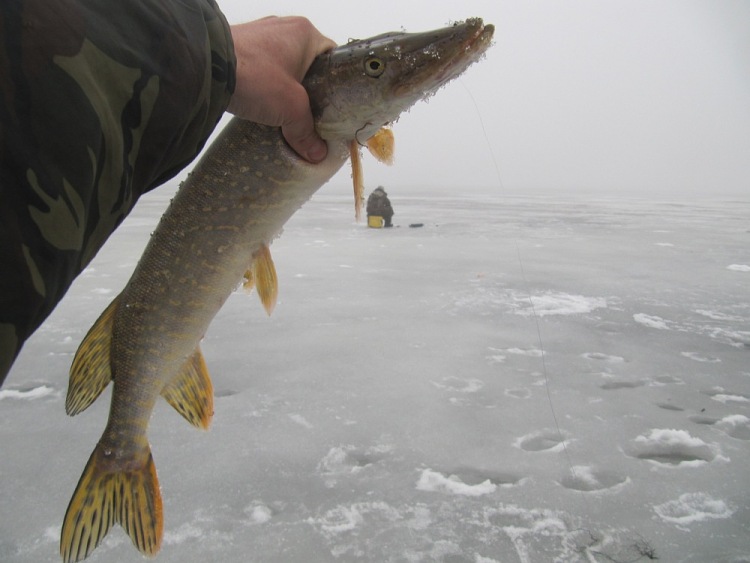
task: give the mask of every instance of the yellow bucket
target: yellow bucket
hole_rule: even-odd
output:
[[[372,216],[368,216],[368,226],[371,228],[382,228],[384,224],[384,222],[383,217],[379,216],[371,215]]]

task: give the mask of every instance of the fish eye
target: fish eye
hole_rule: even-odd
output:
[[[378,77],[384,73],[386,65],[384,61],[376,56],[370,56],[365,59],[364,64],[364,69],[366,74],[371,77]]]

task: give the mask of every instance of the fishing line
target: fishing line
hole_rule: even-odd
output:
[[[531,309],[537,335],[537,339],[541,354],[541,365],[545,383],[545,390],[552,417],[567,463],[569,471],[573,479],[577,478],[570,453],[560,426],[558,417],[551,394],[550,381],[545,359],[546,353],[544,347],[540,323],[533,300],[523,264],[518,238],[513,237],[514,246],[521,276],[527,300]],[[503,182],[498,162],[483,120],[480,109],[472,93],[460,77],[458,80],[468,95],[474,107],[493,164],[498,184],[503,195],[507,197],[507,191]],[[579,491],[587,507],[588,503],[583,491]]]

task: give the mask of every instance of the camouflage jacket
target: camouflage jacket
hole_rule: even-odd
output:
[[[0,5],[0,385],[27,337],[39,326],[142,194],[172,177],[197,155],[226,107],[235,84],[235,59],[229,26],[213,0],[1,0]]]

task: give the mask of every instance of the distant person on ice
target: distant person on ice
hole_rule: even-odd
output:
[[[378,186],[369,196],[366,209],[368,217],[368,223],[371,216],[378,216],[383,218],[385,227],[392,227],[391,219],[394,213],[391,203],[387,196],[387,194],[382,186]]]

